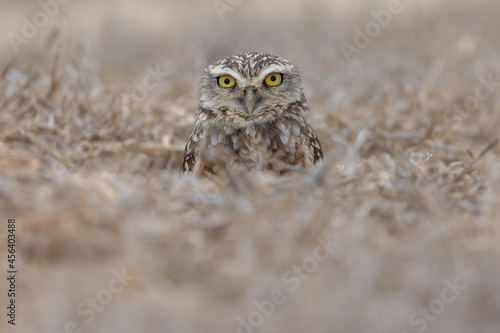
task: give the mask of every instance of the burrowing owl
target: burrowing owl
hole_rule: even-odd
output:
[[[200,84],[200,103],[194,130],[186,144],[182,166],[182,172],[197,175],[216,174],[231,167],[242,167],[253,170],[269,170],[281,173],[291,166],[310,168],[324,156],[317,136],[306,120],[309,111],[298,70],[286,60],[273,54],[250,52],[236,55],[220,60],[206,68]]]

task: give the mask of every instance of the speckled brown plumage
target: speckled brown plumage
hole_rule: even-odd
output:
[[[199,176],[219,173],[231,168],[243,167],[249,170],[268,170],[281,173],[293,166],[307,168],[312,168],[314,164],[323,159],[323,152],[318,138],[306,120],[309,111],[297,69],[286,60],[271,54],[251,52],[237,55],[221,60],[206,68],[200,86],[201,97],[194,130],[187,142],[182,165],[182,172]],[[234,87],[224,88],[217,82],[223,74],[232,77],[235,81]],[[266,84],[266,76],[277,74],[281,75],[282,81],[277,87]]]

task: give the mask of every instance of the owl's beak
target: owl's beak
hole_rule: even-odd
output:
[[[248,114],[252,114],[254,110],[255,105],[258,99],[255,92],[256,88],[254,87],[246,87],[244,93],[245,91],[244,103],[247,110]]]

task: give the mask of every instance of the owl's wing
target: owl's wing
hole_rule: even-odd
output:
[[[308,148],[312,153],[313,160],[313,164],[316,164],[318,161],[323,160],[324,154],[323,156],[323,151],[319,140],[316,134],[312,128],[307,122],[306,124],[306,129],[307,137],[306,144]]]
[[[198,150],[197,148],[201,139],[202,135],[202,129],[201,125],[196,125],[191,135],[186,144],[185,150],[183,156],[183,161],[181,167],[181,173],[191,173],[193,172],[198,155]]]

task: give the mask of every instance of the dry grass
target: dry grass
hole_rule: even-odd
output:
[[[467,114],[463,102],[481,86],[479,76],[500,81],[499,5],[494,0],[471,3],[463,1],[402,2],[405,9],[348,64],[340,51],[339,42],[353,43],[353,28],[370,22],[369,11],[383,9],[387,2],[358,2],[349,6],[339,1],[289,2],[244,1],[220,21],[210,1],[154,1],[74,2],[15,55],[2,57],[0,85],[0,219],[16,218],[18,225],[18,322],[15,328],[6,323],[3,278],[1,332],[63,332],[68,321],[75,321],[83,332],[238,332],[239,318],[257,320],[255,301],[269,300],[273,289],[282,289],[286,298],[260,326],[240,332],[418,332],[425,324],[409,325],[410,314],[440,298],[448,280],[468,287],[440,315],[427,322],[426,332],[497,332],[500,325],[500,155],[498,144],[500,121],[499,86]],[[319,170],[277,178],[269,175],[235,175],[226,183],[178,177],[182,148],[192,128],[198,98],[197,85],[203,67],[221,57],[247,50],[270,51],[288,58],[300,67],[312,112],[311,123],[321,139],[327,161]],[[135,278],[91,319],[77,314],[78,305],[107,288],[114,271],[123,267]],[[20,32],[20,17],[40,10],[21,1],[9,6],[1,4],[2,33]],[[149,70],[159,65],[167,72],[158,85],[136,104],[133,95]],[[331,255],[315,268],[311,260],[320,239],[328,238],[337,245]],[[292,267],[303,263],[312,270],[307,278],[290,280]],[[6,237],[0,239],[2,267],[6,267]],[[13,54],[6,43],[1,54]]]

